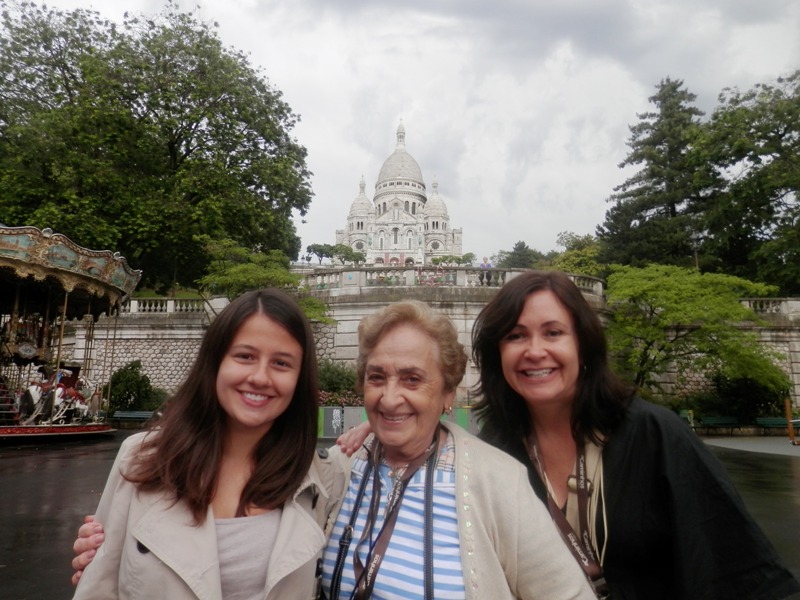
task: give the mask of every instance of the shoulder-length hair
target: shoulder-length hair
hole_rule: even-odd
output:
[[[244,515],[248,505],[271,509],[280,506],[297,490],[310,467],[316,447],[318,400],[318,383],[314,340],[308,320],[295,300],[285,293],[274,289],[246,292],[234,300],[213,320],[204,336],[197,356],[185,380],[165,406],[163,415],[155,425],[154,435],[148,435],[138,459],[128,477],[143,490],[166,492],[189,506],[197,523],[203,523],[217,484],[227,417],[216,396],[216,380],[219,367],[235,336],[246,320],[256,314],[268,317],[283,327],[301,346],[303,353],[299,376],[291,402],[258,443],[253,452],[253,471],[241,494],[236,516]]]
[[[588,438],[599,444],[619,424],[634,389],[620,380],[609,367],[607,344],[603,327],[597,315],[574,283],[564,273],[556,271],[529,271],[517,276],[502,286],[495,297],[482,309],[473,327],[473,358],[480,372],[480,378],[476,388],[481,397],[475,408],[481,422],[481,437],[524,461],[526,454],[523,442],[531,430],[532,424],[525,400],[509,385],[503,374],[499,343],[516,325],[529,295],[541,291],[551,291],[570,314],[577,337],[580,366],[572,415],[572,431],[576,441]]]
[[[407,300],[393,303],[382,309],[363,318],[358,327],[359,351],[356,363],[357,379],[357,391],[362,392],[367,364],[370,355],[383,336],[395,327],[406,324],[414,326],[431,338],[431,343],[436,344],[439,350],[440,366],[444,380],[444,388],[446,392],[454,391],[462,380],[466,369],[467,357],[464,346],[458,341],[458,333],[451,320],[446,315],[435,312],[428,304],[414,300]]]

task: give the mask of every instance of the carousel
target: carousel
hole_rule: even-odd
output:
[[[0,440],[18,439],[32,437],[90,436],[106,434],[114,431],[104,418],[102,384],[88,380],[89,361],[93,360],[92,346],[94,325],[101,315],[111,316],[119,313],[122,304],[135,288],[141,277],[141,271],[133,270],[118,253],[90,250],[77,245],[64,235],[31,227],[0,227]],[[83,321],[84,338],[80,357],[76,356],[74,339],[72,345],[65,344],[65,331],[79,329],[68,325],[75,321]]]

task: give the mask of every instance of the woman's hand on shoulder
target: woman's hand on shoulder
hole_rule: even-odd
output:
[[[365,421],[357,426],[352,428],[338,437],[336,443],[345,455],[351,456],[360,448],[372,431],[368,421]]]
[[[86,567],[92,560],[96,554],[97,549],[101,546],[104,540],[104,533],[102,524],[98,522],[94,521],[94,515],[88,515],[84,517],[84,524],[78,529],[78,536],[73,545],[73,549],[75,556],[72,561],[72,566],[75,571],[72,576],[71,580],[73,585],[77,585]]]

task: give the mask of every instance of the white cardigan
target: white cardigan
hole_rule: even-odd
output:
[[[597,600],[582,570],[569,552],[546,509],[531,488],[525,467],[506,453],[480,440],[457,425],[442,423],[453,436],[455,448],[456,495],[460,550],[467,600]],[[350,479],[350,459],[334,449],[330,450]]]

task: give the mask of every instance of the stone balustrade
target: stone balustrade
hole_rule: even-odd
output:
[[[524,270],[518,269],[483,269],[468,267],[344,267],[304,269],[300,289],[325,301],[335,324],[314,323],[318,357],[351,363],[357,355],[357,328],[361,318],[383,304],[405,298],[413,298],[428,302],[451,318],[467,351],[471,352],[471,332],[474,321],[481,309],[500,287]],[[85,365],[84,369],[93,380],[105,381],[114,369],[132,360],[141,360],[154,385],[173,391],[182,379],[196,352],[207,324],[228,303],[226,298],[196,299],[132,298],[125,304],[119,319],[101,318],[95,327],[93,343],[89,346],[77,334],[73,345],[65,344],[63,358]],[[766,324],[743,324],[757,333],[760,340],[785,356],[781,364],[793,381],[792,400],[800,407],[800,298],[745,298],[740,301],[763,318]],[[604,320],[606,314],[603,281],[594,277],[571,275],[572,279]],[[470,362],[463,384],[457,391],[459,403],[468,403],[470,391],[477,381],[477,372]],[[669,372],[664,382],[666,388],[672,389]]]
[[[800,321],[800,298],[743,298],[740,303],[752,310],[758,315],[768,319],[777,320]]]

